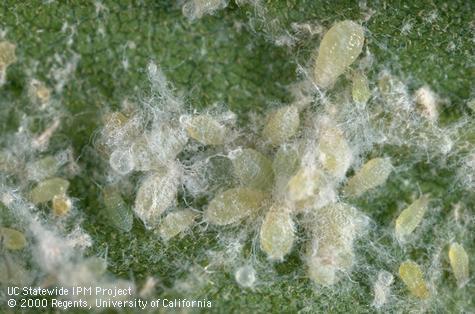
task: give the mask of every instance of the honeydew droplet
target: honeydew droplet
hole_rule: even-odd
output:
[[[238,268],[235,272],[235,279],[238,284],[242,287],[247,288],[251,288],[254,286],[256,279],[256,273],[253,267],[248,265],[246,265]]]
[[[70,198],[68,196],[64,195],[55,195],[53,198],[52,203],[53,215],[59,217],[63,217],[67,215],[70,211],[72,207],[72,202]]]
[[[363,73],[359,72],[355,72],[352,78],[352,96],[353,100],[357,103],[365,104],[369,99],[371,96],[371,90],[370,92],[368,81],[366,77]]]
[[[468,255],[463,246],[457,243],[451,243],[449,250],[449,259],[452,270],[457,282],[459,288],[463,287],[467,283],[469,279],[469,259]]]
[[[210,116],[206,115],[200,115],[198,116],[192,117],[188,123],[186,130],[187,130],[189,136],[194,139],[205,145],[220,145],[224,144],[226,133],[226,128],[220,124]]]
[[[296,106],[290,105],[278,109],[271,113],[265,126],[262,133],[264,139],[268,140],[273,145],[277,146],[283,143],[292,137],[296,134],[299,127],[300,121],[298,109]]]
[[[112,152],[109,161],[111,168],[118,173],[122,175],[125,175],[129,173],[134,170],[135,164],[134,159],[132,155],[128,149],[120,148],[118,148]]]
[[[336,24],[328,30],[321,41],[314,70],[314,77],[317,85],[324,89],[330,87],[336,80],[356,59],[361,53],[364,41],[364,29],[358,24],[350,20],[346,20]]]
[[[233,188],[223,192],[223,193],[217,195],[210,203],[205,212],[205,219],[210,223],[216,225],[228,225],[239,221],[259,211],[266,196],[262,191],[246,188]]]
[[[103,194],[103,199],[105,207],[104,210],[105,216],[111,223],[115,228],[119,230],[124,232],[128,232],[132,229],[133,223],[133,216],[132,211],[128,205],[124,201],[117,187],[112,185],[104,187]]]
[[[53,199],[57,195],[65,195],[69,186],[69,181],[58,177],[47,179],[38,183],[35,187],[30,194],[31,201],[35,204],[47,202]]]
[[[0,244],[1,244],[6,248],[10,250],[18,250],[23,249],[26,245],[27,242],[25,237],[23,233],[15,229],[4,227],[0,227]]]
[[[429,202],[429,198],[426,196],[422,196],[415,201],[409,206],[405,209],[404,209],[396,220],[395,230],[397,239],[402,240],[414,231],[415,229],[420,223],[424,215],[427,210]]]
[[[267,213],[261,227],[260,234],[260,244],[263,251],[268,255],[269,259],[274,260],[282,261],[287,254],[291,251],[295,238],[294,224],[290,214],[291,210],[284,206],[280,205],[274,205]]]
[[[174,204],[180,181],[180,174],[176,165],[170,165],[168,168],[153,172],[145,178],[138,189],[135,201],[134,211],[138,217],[142,220],[147,228],[150,228],[157,224],[160,216],[165,210]]]
[[[160,225],[159,232],[160,236],[166,241],[167,241],[188,229],[191,227],[197,215],[194,211],[187,209],[181,210],[174,212],[169,213],[162,221]]]
[[[346,196],[353,197],[358,197],[366,192],[375,188],[385,183],[387,179],[392,171],[393,167],[391,163],[389,158],[373,158],[366,163],[356,172],[354,176],[349,179],[346,185],[343,190],[343,192]]]
[[[411,293],[415,296],[421,299],[425,299],[429,297],[430,294],[427,286],[424,280],[422,271],[418,264],[410,260],[408,260],[400,264],[399,270],[399,274],[402,280]]]
[[[234,173],[241,185],[251,188],[256,188],[262,190],[268,190],[273,187],[274,177],[272,163],[268,158],[256,150],[250,149],[242,149],[232,160]]]

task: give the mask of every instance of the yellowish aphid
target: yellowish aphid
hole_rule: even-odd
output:
[[[31,100],[35,103],[37,103],[41,105],[44,105],[48,103],[50,99],[51,93],[50,89],[46,86],[46,84],[38,80],[34,79],[32,79],[29,84],[28,93]]]
[[[68,196],[64,195],[54,195],[52,203],[53,215],[60,217],[66,216],[68,214],[72,207],[72,202],[70,198]]]
[[[57,195],[62,195],[66,194],[67,190],[69,187],[69,181],[58,177],[47,179],[38,183],[35,187],[30,194],[31,201],[35,204],[47,202],[53,199]]]
[[[197,216],[197,213],[188,209],[178,211],[169,213],[162,221],[160,224],[159,233],[162,238],[166,241],[174,237],[184,231],[188,229],[192,225],[194,221]]]
[[[349,179],[346,185],[343,190],[343,192],[346,196],[353,197],[358,197],[366,192],[379,186],[385,183],[391,172],[393,168],[389,158],[375,158],[370,160],[366,163],[356,172],[354,176]]]
[[[449,258],[451,267],[459,287],[463,287],[468,281],[469,277],[469,260],[468,255],[463,246],[457,243],[451,243],[449,251]]]
[[[350,166],[353,159],[352,152],[341,129],[339,129],[336,125],[332,125],[328,122],[323,123],[320,129],[319,140],[319,159],[325,171],[337,179],[341,179],[345,176],[346,172]]]
[[[353,250],[353,242],[356,235],[362,226],[358,211],[354,208],[344,203],[336,203],[316,210],[313,227],[313,240],[307,250],[307,262],[310,279],[319,284],[324,285],[332,285],[340,280],[340,273],[349,271],[353,264],[354,255]]]
[[[151,174],[142,182],[137,192],[134,209],[136,214],[144,223],[147,228],[150,228],[157,223],[161,214],[175,203],[177,193],[180,180],[180,173],[175,165],[170,165],[170,167],[166,169],[162,169]]]
[[[418,264],[409,260],[402,263],[399,268],[399,274],[401,278],[411,293],[415,296],[421,299],[425,299],[429,297],[430,293],[423,277],[423,274]]]
[[[278,109],[271,113],[265,126],[262,133],[263,137],[267,140],[272,144],[277,146],[283,143],[295,135],[299,127],[300,121],[298,109],[296,106],[290,105]]]
[[[371,90],[370,92],[368,81],[366,77],[363,73],[359,72],[355,72],[352,78],[352,97],[355,102],[364,104],[368,101],[371,96]]]
[[[330,196],[329,186],[324,174],[321,170],[315,168],[305,167],[301,167],[297,172],[288,182],[287,187],[287,198],[295,207],[295,209],[300,210],[312,207],[317,203],[324,200],[324,196]]]
[[[130,208],[125,202],[116,186],[111,185],[105,187],[103,191],[103,199],[105,207],[105,215],[110,221],[114,227],[120,230],[125,232],[129,232],[132,228],[133,224],[133,216],[132,212]]]
[[[259,152],[253,149],[244,149],[241,151],[237,152],[236,156],[232,159],[234,173],[241,185],[251,188],[255,188],[261,190],[268,190],[272,187],[274,180],[274,176],[272,166],[272,162],[265,156]]]
[[[57,160],[52,156],[47,156],[43,158],[29,163],[28,163],[26,167],[28,179],[36,181],[43,180],[43,179],[51,177],[56,174],[59,168],[59,164]]]
[[[275,178],[274,197],[278,199],[282,197],[285,193],[289,179],[295,174],[299,167],[300,161],[300,157],[299,153],[298,148],[292,146],[286,145],[282,145],[275,154],[274,159],[272,165],[274,173]]]
[[[377,309],[381,307],[386,303],[390,293],[390,286],[394,280],[394,276],[390,273],[384,270],[383,270],[378,273],[378,277],[373,287],[374,291],[374,299],[372,305]]]
[[[27,243],[24,234],[21,232],[12,228],[0,227],[0,244],[4,246],[6,248],[10,250],[19,250],[25,247]]]
[[[314,77],[317,85],[323,88],[329,88],[336,80],[356,59],[361,53],[364,41],[364,30],[361,25],[349,20],[345,20],[336,24],[328,30],[321,41],[314,70]]]
[[[423,195],[409,206],[405,209],[404,209],[396,220],[395,230],[397,238],[401,240],[405,237],[412,233],[422,220],[424,214],[428,208],[429,200],[427,196]]]
[[[220,145],[224,144],[226,133],[226,128],[222,125],[221,125],[212,117],[208,115],[200,115],[194,117],[190,119],[186,128],[189,136],[194,139],[206,145]]]
[[[210,203],[205,212],[205,218],[209,223],[217,225],[228,225],[236,222],[259,211],[266,196],[266,194],[258,190],[246,188],[232,188],[216,196]]]
[[[15,53],[16,47],[16,45],[10,42],[6,41],[0,41],[0,86],[1,86],[5,83],[6,77],[6,73],[8,66],[9,66],[17,61],[16,55]]]
[[[281,205],[273,205],[266,215],[260,230],[260,244],[263,251],[267,253],[268,257],[273,260],[277,260],[281,261],[291,250],[295,239],[294,223],[290,214],[291,210],[285,206]]]

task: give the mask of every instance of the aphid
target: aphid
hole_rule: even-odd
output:
[[[449,251],[449,258],[451,267],[455,277],[457,281],[458,287],[462,287],[468,282],[469,276],[469,259],[467,253],[463,247],[463,246],[457,243],[451,243]]]
[[[419,107],[421,114],[425,117],[430,121],[433,122],[437,121],[439,115],[438,108],[438,97],[428,86],[424,86],[420,88],[415,92],[415,99],[416,103]]]
[[[400,264],[399,270],[399,274],[401,278],[411,293],[415,296],[421,299],[425,299],[429,297],[430,294],[427,286],[424,280],[422,272],[418,264],[410,260],[408,260]]]
[[[246,188],[232,188],[216,196],[209,204],[205,212],[206,221],[212,224],[219,225],[226,225],[234,223],[256,212],[260,209],[263,202],[266,196],[262,191]]]
[[[128,232],[132,229],[133,223],[133,216],[132,212],[130,208],[125,202],[122,197],[117,187],[113,185],[110,185],[105,187],[102,193],[105,207],[104,210],[105,215],[110,221],[114,227],[124,232]]]
[[[156,224],[161,214],[168,208],[174,204],[180,181],[180,172],[176,165],[172,164],[164,170],[163,168],[152,173],[144,179],[139,188],[136,196],[134,210],[136,214],[144,223],[147,228],[150,228]]]
[[[29,180],[38,181],[51,177],[56,174],[59,168],[59,164],[55,157],[51,156],[47,156],[43,158],[29,163],[26,166],[27,175]]]
[[[52,203],[53,215],[58,217],[62,217],[67,215],[68,214],[72,207],[72,202],[70,198],[68,196],[64,195],[55,195],[53,198]]]
[[[0,247],[2,245],[8,249],[11,250],[18,250],[23,249],[26,245],[27,244],[26,239],[23,233],[17,230],[10,228],[4,227],[0,227]]]
[[[177,211],[170,213],[161,221],[159,231],[160,236],[166,241],[174,237],[184,231],[188,229],[193,223],[197,215],[195,212],[189,209],[186,209]]]
[[[236,153],[236,155],[231,158],[233,165],[234,173],[237,179],[240,181],[241,185],[252,188],[256,188],[262,190],[268,190],[272,187],[274,180],[274,176],[272,166],[272,162],[265,156],[256,150],[250,149],[244,149]]]
[[[287,188],[287,198],[295,207],[295,209],[300,210],[318,205],[323,207],[333,196],[332,187],[328,182],[323,172],[319,169],[307,167],[301,167],[293,177],[288,181]]]
[[[280,205],[273,205],[267,213],[261,227],[260,234],[260,244],[263,251],[267,253],[268,257],[272,260],[277,260],[281,261],[291,250],[295,239],[294,223],[290,214],[291,210],[284,206]]]
[[[190,0],[182,6],[182,11],[183,15],[191,21],[202,18],[205,15],[212,14],[216,11],[225,8],[228,4],[228,0]]]
[[[186,129],[190,137],[200,142],[205,145],[220,145],[224,144],[226,133],[226,128],[218,123],[215,119],[208,115],[197,115],[199,116],[192,117],[187,123]]]
[[[134,170],[135,164],[133,156],[130,151],[126,148],[118,148],[112,152],[109,159],[109,163],[112,169],[121,175],[125,175],[129,173]]]
[[[314,77],[317,84],[322,88],[327,88],[332,85],[341,74],[345,71],[348,66],[352,64],[361,53],[364,41],[364,29],[358,24],[350,20],[346,20],[336,24],[328,30],[321,41],[314,70]]]
[[[47,202],[53,199],[57,195],[62,195],[66,194],[67,190],[69,187],[69,181],[62,178],[56,177],[52,177],[54,178],[47,179],[38,183],[35,187],[30,194],[31,201],[35,204]]]
[[[390,273],[384,270],[383,270],[378,273],[378,277],[373,287],[374,291],[374,299],[372,305],[377,309],[381,307],[386,303],[390,293],[390,286],[394,280],[394,276]]]
[[[274,145],[277,146],[283,143],[287,140],[295,135],[299,127],[300,121],[298,109],[296,106],[290,105],[279,108],[272,113],[271,113],[263,130],[262,134],[264,138]]]
[[[323,167],[323,169],[337,179],[341,179],[345,176],[346,172],[350,166],[353,159],[353,155],[342,131],[337,126],[330,123],[328,119],[324,119],[320,128],[319,141],[319,159]]]
[[[6,73],[8,66],[16,62],[17,60],[15,52],[16,48],[16,45],[10,42],[6,41],[0,41],[0,86],[1,86],[5,83],[6,77]]]
[[[281,198],[284,193],[288,183],[289,179],[295,174],[299,167],[300,161],[300,157],[299,153],[298,148],[288,145],[282,145],[275,154],[272,166],[274,172],[275,180],[274,197]]]
[[[359,72],[355,72],[352,78],[352,96],[353,100],[357,103],[365,104],[369,99],[371,96],[371,90],[370,92],[368,81],[366,77],[363,73]]]
[[[418,226],[422,219],[424,214],[428,208],[429,200],[427,196],[423,195],[409,206],[405,209],[404,209],[396,220],[395,230],[397,238],[401,240],[413,232],[416,227]]]
[[[307,255],[307,262],[310,279],[319,284],[326,285],[332,285],[339,281],[339,273],[348,271],[352,267],[354,258],[353,247],[353,242],[358,232],[363,226],[362,215],[354,208],[349,205],[342,203],[335,203],[315,210],[315,218],[312,227],[314,237],[308,248]]]
[[[49,88],[42,82],[38,80],[34,79],[32,79],[29,84],[28,93],[29,96],[32,101],[32,102],[37,103],[41,105],[45,105],[49,102],[51,94],[51,92]]]
[[[346,196],[353,197],[358,197],[366,192],[379,186],[385,183],[391,172],[393,168],[389,158],[373,158],[367,162],[356,172],[354,176],[349,179],[346,185],[343,190],[343,192]]]
[[[256,279],[256,273],[253,267],[249,265],[245,265],[238,268],[235,272],[235,279],[238,284],[242,287],[246,288],[250,288],[254,286]]]

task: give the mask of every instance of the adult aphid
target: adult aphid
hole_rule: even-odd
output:
[[[159,233],[162,238],[167,241],[176,236],[182,232],[190,228],[194,221],[197,216],[197,213],[189,209],[185,209],[183,210],[175,211],[170,213],[161,221],[159,229]]]
[[[459,287],[463,287],[468,281],[469,277],[469,260],[468,255],[463,246],[457,243],[451,243],[449,251],[449,258],[451,267]]]
[[[389,158],[375,158],[370,160],[366,163],[356,172],[354,176],[349,179],[346,185],[343,190],[343,192],[346,196],[353,197],[358,197],[366,192],[379,186],[385,183],[389,175],[392,171],[393,167],[391,163]]]
[[[27,242],[25,237],[23,233],[17,230],[10,228],[4,227],[0,227],[0,244],[4,246],[6,248],[10,250],[19,250],[25,247]]]
[[[399,270],[399,274],[401,278],[411,293],[415,296],[421,299],[425,299],[429,297],[430,294],[428,288],[424,279],[422,271],[418,264],[410,260],[401,263]]]
[[[291,105],[279,108],[273,112],[269,115],[267,123],[264,128],[262,133],[263,137],[267,140],[273,145],[277,146],[283,143],[290,138],[295,135],[299,127],[300,121],[298,107]]]
[[[259,152],[253,149],[244,149],[238,152],[231,158],[235,175],[243,186],[264,190],[268,190],[272,187],[274,180],[274,175],[272,167],[272,162],[265,156]]]
[[[295,238],[295,229],[291,214],[291,210],[284,205],[273,205],[267,213],[261,226],[260,235],[260,244],[262,249],[268,256],[272,260],[282,260],[291,251]]]
[[[405,209],[404,209],[396,220],[395,230],[397,238],[401,240],[413,232],[415,228],[419,225],[422,219],[424,214],[427,210],[429,202],[429,198],[427,196],[423,195],[415,201],[409,206]]]

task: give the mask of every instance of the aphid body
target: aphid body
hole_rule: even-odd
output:
[[[373,158],[367,162],[356,172],[354,176],[349,179],[346,185],[343,190],[343,193],[347,196],[354,197],[358,197],[366,192],[379,186],[385,183],[391,172],[393,168],[389,158]]]
[[[411,293],[415,296],[421,299],[425,299],[429,297],[430,294],[427,286],[424,280],[422,272],[418,264],[410,260],[408,260],[400,264],[399,270],[399,274],[401,278]]]
[[[280,261],[291,251],[295,238],[294,224],[291,215],[291,210],[284,205],[273,205],[267,213],[261,227],[260,234],[260,244],[263,251],[267,253],[270,260],[278,260]]]
[[[468,282],[469,276],[469,260],[468,255],[463,246],[457,243],[451,243],[449,250],[449,259],[452,270],[457,281],[458,287],[462,287]]]
[[[429,202],[428,196],[423,195],[415,201],[409,206],[405,209],[404,209],[396,220],[395,230],[397,238],[401,240],[413,232],[415,228],[419,225],[422,219],[424,214],[427,210]]]
[[[280,108],[271,113],[265,126],[262,133],[263,137],[267,140],[273,145],[277,146],[283,143],[290,138],[295,135],[298,129],[300,122],[298,107],[291,105]]]
[[[195,212],[189,209],[179,210],[180,211],[171,212],[161,221],[159,229],[159,233],[162,238],[166,241],[172,238],[186,230],[192,225],[197,215]]]

